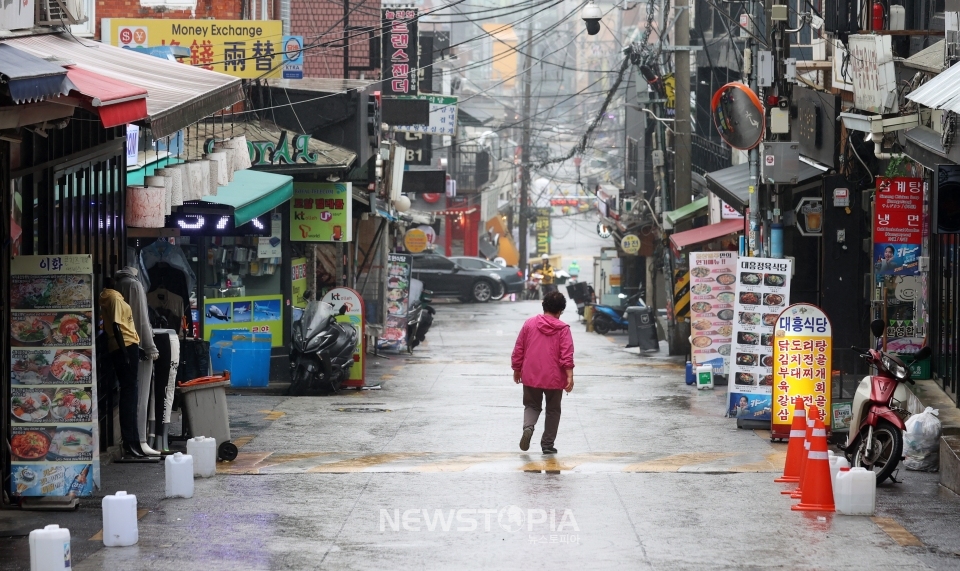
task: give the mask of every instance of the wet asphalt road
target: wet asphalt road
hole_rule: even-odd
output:
[[[161,466],[104,466],[106,486],[127,486],[141,497],[140,542],[135,547],[102,549],[95,537],[99,515],[95,500],[60,519],[73,526],[75,570],[166,570],[452,568],[583,568],[728,569],[957,568],[957,497],[936,488],[936,475],[908,473],[896,490],[880,490],[882,520],[860,517],[803,515],[789,510],[791,503],[772,480],[781,471],[785,445],[771,444],[765,433],[735,429],[735,423],[722,417],[723,389],[698,392],[683,384],[680,362],[660,354],[646,357],[622,348],[623,337],[604,338],[573,325],[577,364],[575,393],[564,398],[556,458],[539,454],[539,426],[529,453],[518,450],[522,412],[520,388],[512,383],[508,356],[523,320],[539,309],[537,301],[481,305],[441,305],[427,343],[411,355],[368,359],[368,380],[382,382],[382,390],[347,392],[333,398],[234,396],[229,399],[234,440],[243,446],[237,462],[222,465],[216,478],[197,481],[194,499],[162,499],[163,475]],[[24,538],[0,541],[0,569],[27,569]],[[575,324],[573,310],[563,318]]]

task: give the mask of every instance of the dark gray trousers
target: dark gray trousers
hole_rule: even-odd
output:
[[[557,433],[561,414],[562,389],[543,389],[523,385],[523,392],[524,415],[523,424],[524,428],[535,426],[539,418],[544,400],[546,401],[546,412],[545,425],[541,440],[541,448],[553,447]]]

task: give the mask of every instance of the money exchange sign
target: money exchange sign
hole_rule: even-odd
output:
[[[164,46],[179,46],[189,48],[191,55],[183,63],[241,78],[255,79],[262,78],[280,78],[284,65],[284,37],[282,31],[282,22],[269,20],[200,20],[105,18],[101,22],[103,42],[123,48],[140,48]]]

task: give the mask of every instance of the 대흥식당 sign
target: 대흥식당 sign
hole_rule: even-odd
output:
[[[802,303],[789,306],[779,315],[774,332],[773,371],[774,375],[773,394],[773,412],[771,426],[771,437],[789,438],[794,410],[794,402],[797,397],[803,398],[806,407],[817,405],[821,419],[828,428],[831,424],[831,384],[832,327],[828,318],[820,308],[811,304]]]
[[[187,64],[237,77],[250,79],[269,78],[280,78],[284,67],[284,39],[281,20],[207,20],[104,18],[101,22],[102,42],[123,48],[140,48],[164,46],[182,46],[190,49],[192,56],[182,61]]]

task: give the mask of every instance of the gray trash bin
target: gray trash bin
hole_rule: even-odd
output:
[[[628,348],[634,347],[638,347],[642,350],[653,351],[659,350],[659,343],[655,316],[653,308],[648,307],[632,306],[627,308],[626,313],[628,324]]]
[[[177,386],[183,397],[183,406],[189,431],[192,437],[201,436],[215,438],[218,448],[218,457],[222,460],[230,461],[236,458],[239,449],[231,442],[229,419],[225,390],[230,384],[229,376],[218,376],[216,377],[205,377]]]

